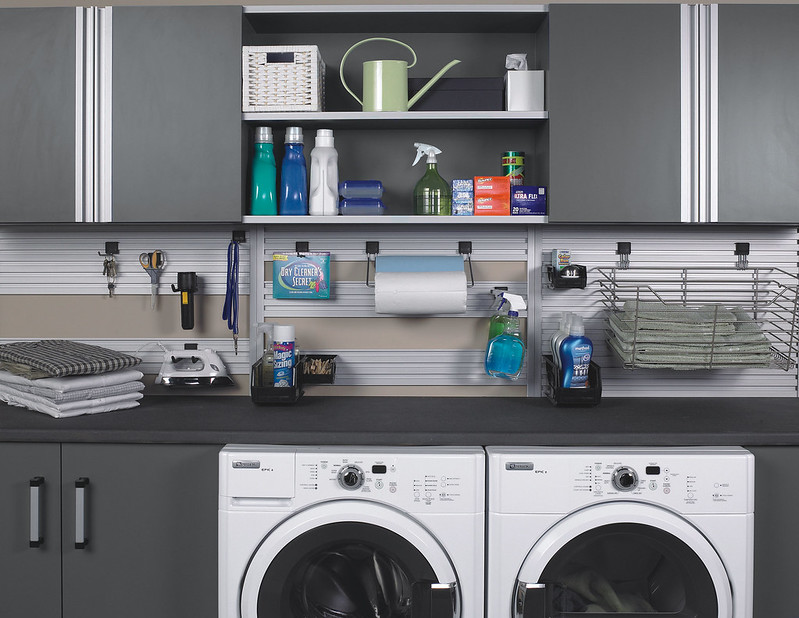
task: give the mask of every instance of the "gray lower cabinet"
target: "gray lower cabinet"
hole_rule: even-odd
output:
[[[549,218],[550,222],[631,222],[648,223],[680,221],[681,156],[681,100],[680,5],[582,5],[552,4],[550,8],[550,52],[547,90],[549,94],[550,165]]]
[[[105,616],[163,618],[179,616],[214,618],[217,613],[217,446],[127,444],[0,444],[0,462],[4,471],[0,511],[12,525],[0,527],[4,536],[0,549],[3,615],[13,618],[88,618]],[[29,478],[44,477],[42,513],[44,542],[40,548],[28,548],[29,526]]]
[[[112,184],[111,217],[114,222],[240,222],[242,214],[242,191],[243,147],[241,113],[241,7],[127,7],[113,7],[112,46]]]
[[[76,8],[0,8],[0,131],[0,222],[68,222],[76,220]]]
[[[722,5],[718,6],[718,200],[719,222],[799,223],[799,69],[799,46],[796,41],[799,30],[799,7],[792,5]]]
[[[799,495],[797,477],[799,466],[799,449],[795,446],[779,447],[746,447],[755,455],[755,502],[754,607],[753,618],[767,618],[797,616],[795,592],[796,585],[796,562],[799,555],[799,531],[796,526],[799,519]]]

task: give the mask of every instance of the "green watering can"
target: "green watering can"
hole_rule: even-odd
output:
[[[402,112],[406,111],[418,101],[427,91],[436,82],[454,65],[458,64],[461,60],[452,60],[424,85],[418,93],[408,100],[408,69],[416,64],[417,59],[414,50],[408,45],[400,41],[388,38],[374,37],[360,41],[349,48],[342,58],[340,68],[340,78],[344,87],[362,106],[363,111],[393,111]],[[347,56],[357,47],[365,43],[373,41],[386,41],[398,44],[407,48],[413,56],[413,61],[409,66],[406,61],[398,60],[384,60],[368,61],[363,63],[363,101],[347,85],[344,76],[344,66]]]

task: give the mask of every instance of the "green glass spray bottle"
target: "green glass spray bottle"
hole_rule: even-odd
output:
[[[417,164],[423,155],[427,155],[427,170],[423,176],[416,185],[414,191],[414,215],[451,215],[452,194],[449,184],[439,175],[436,156],[443,151],[434,146],[421,143],[413,144],[417,149],[417,155],[413,165]]]

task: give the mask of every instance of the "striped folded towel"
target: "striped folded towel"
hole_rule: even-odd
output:
[[[47,399],[55,404],[70,402],[91,400],[136,392],[144,390],[144,384],[140,381],[143,377],[143,373],[135,369],[122,369],[117,371],[94,375],[84,376],[71,376],[56,378],[43,378],[32,380],[0,370],[0,387],[9,386],[21,392]]]
[[[98,346],[66,340],[43,340],[39,341],[18,342],[0,345],[0,368],[31,379],[47,377],[58,377],[76,375],[100,374],[137,365],[141,362],[139,358]]]

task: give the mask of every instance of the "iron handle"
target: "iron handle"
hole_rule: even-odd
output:
[[[30,489],[30,523],[29,546],[33,548],[41,547],[44,541],[42,534],[41,503],[41,488],[44,483],[44,477],[40,476],[36,476],[31,479],[29,483]]]
[[[89,541],[87,537],[86,522],[86,495],[90,480],[86,477],[80,477],[75,482],[75,549],[85,549]]]

